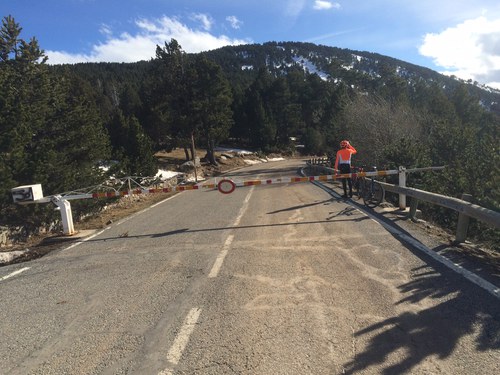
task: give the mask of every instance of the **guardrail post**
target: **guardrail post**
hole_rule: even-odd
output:
[[[465,242],[465,241],[467,234],[470,218],[470,217],[465,214],[461,212],[460,211],[457,226],[455,243],[460,243]],[[472,195],[464,193],[461,198],[461,199],[465,201],[470,202],[472,201]]]
[[[399,166],[399,186],[402,187],[406,187],[406,168],[403,166]],[[407,195],[399,193],[399,208],[402,210],[406,209],[406,196]]]
[[[416,216],[418,204],[418,199],[412,197],[410,205],[409,218],[414,222],[418,221]]]

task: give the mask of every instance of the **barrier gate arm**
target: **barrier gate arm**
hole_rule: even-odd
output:
[[[230,181],[237,187],[260,185],[281,184],[298,183],[302,182],[319,181],[328,181],[347,178],[360,177],[383,176],[394,175],[399,173],[399,170],[386,170],[384,171],[380,171],[362,172],[343,174],[333,174],[313,176],[301,177],[284,177],[269,179],[250,180],[242,181],[234,181],[229,177],[221,181]]]
[[[134,180],[128,179],[130,188],[130,180],[140,186],[139,188],[122,191],[115,190],[106,192],[93,192],[81,193],[76,191],[44,197],[42,191],[40,184],[23,186],[11,189],[15,203],[22,204],[45,203],[53,202],[61,212],[61,216],[64,234],[71,235],[75,233],[72,216],[70,200],[120,197],[138,194],[143,194],[177,192],[206,189],[217,190],[222,193],[228,194],[234,191],[236,187],[240,187],[260,185],[283,184],[317,181],[330,181],[340,179],[358,177],[369,177],[384,176],[402,174],[409,172],[433,169],[441,169],[445,167],[439,167],[417,168],[413,170],[400,167],[399,170],[392,170],[361,172],[345,174],[332,174],[302,177],[281,177],[269,179],[261,179],[241,181],[233,181],[231,177],[223,178],[217,184],[217,179],[212,183],[167,187],[169,188],[156,188],[148,189],[141,186]],[[101,187],[110,187],[101,185]]]

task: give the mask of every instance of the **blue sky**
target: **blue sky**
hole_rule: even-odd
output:
[[[124,0],[0,0],[0,17],[12,15],[23,29],[21,36],[24,40],[35,36],[49,57],[49,64],[90,61],[130,62],[150,59],[154,54],[156,45],[175,38],[186,52],[197,52],[234,44],[262,43],[270,41],[298,41],[379,53],[466,79],[471,79],[500,89],[500,0],[423,0],[417,1],[393,0]]]

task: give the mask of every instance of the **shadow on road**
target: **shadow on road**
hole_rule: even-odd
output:
[[[335,200],[333,199],[329,199],[327,200],[320,201],[312,203],[300,205],[289,207],[282,209],[266,213],[269,214],[267,215],[279,213],[281,212],[294,211],[296,210],[323,204],[326,205],[330,204]]]
[[[497,299],[481,289],[474,287],[472,292],[463,292],[470,289],[460,277],[438,272],[427,265],[413,271],[419,272],[414,280],[399,287],[401,293],[408,295],[396,303],[400,306],[422,302],[426,299],[446,299],[442,303],[418,312],[420,313],[405,312],[396,317],[385,320],[355,332],[355,338],[375,333],[365,350],[357,355],[352,362],[345,364],[346,374],[353,374],[364,371],[371,366],[384,363],[388,356],[402,349],[406,354],[399,362],[383,369],[381,374],[396,374],[411,373],[412,369],[427,358],[432,357],[443,359],[451,355],[457,347],[464,336],[475,334],[475,347],[476,351],[500,350],[500,305]],[[495,365],[493,356],[491,365]]]
[[[257,228],[276,227],[291,226],[308,225],[326,223],[333,223],[330,218],[326,220],[310,221],[301,222],[283,223],[255,225],[245,225],[221,227],[207,228],[193,229],[185,228],[161,233],[145,234],[136,235],[122,234],[118,236],[101,238],[94,238],[84,241],[89,243],[94,242],[101,242],[113,240],[121,240],[147,238],[157,238],[178,235],[188,233],[209,232],[213,231],[236,230],[252,229]],[[334,222],[345,221],[358,221],[368,219],[367,217],[359,217],[354,219],[338,219]]]
[[[429,358],[446,359],[457,349],[466,336],[471,336],[466,340],[473,340],[476,351],[497,353],[490,356],[492,362],[485,365],[485,370],[499,365],[498,350],[500,350],[500,304],[498,299],[479,287],[473,284],[407,243],[401,236],[390,232],[392,236],[428,265],[413,270],[413,280],[398,287],[403,297],[395,304],[403,310],[405,305],[414,304],[425,305],[425,300],[433,300],[432,307],[425,308],[417,313],[409,311],[403,312],[399,315],[369,326],[354,333],[354,338],[369,337],[367,346],[361,352],[356,354],[352,362],[344,364],[345,374],[353,374],[370,372],[372,366],[382,366],[381,370],[376,369],[377,373],[391,375],[412,373],[415,367]],[[416,240],[411,234],[396,223],[400,218],[393,220],[371,209],[370,214],[378,220],[402,233]],[[389,357],[393,358],[402,352],[406,353],[395,363],[384,365]],[[365,208],[361,204],[350,200],[351,207]],[[439,252],[449,246],[441,245],[432,250]],[[463,350],[470,356],[469,361],[476,361],[474,354]],[[443,300],[436,305],[435,300]]]

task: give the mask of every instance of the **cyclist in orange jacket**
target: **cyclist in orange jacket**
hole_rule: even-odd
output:
[[[340,142],[341,149],[337,151],[336,157],[335,164],[334,168],[336,172],[340,172],[342,174],[351,173],[351,159],[352,155],[357,153],[356,149],[346,140],[344,140]],[[347,188],[346,184],[348,183],[349,189],[349,197],[352,197],[352,182],[351,178],[342,178],[342,184],[344,193],[343,197],[347,199]]]

